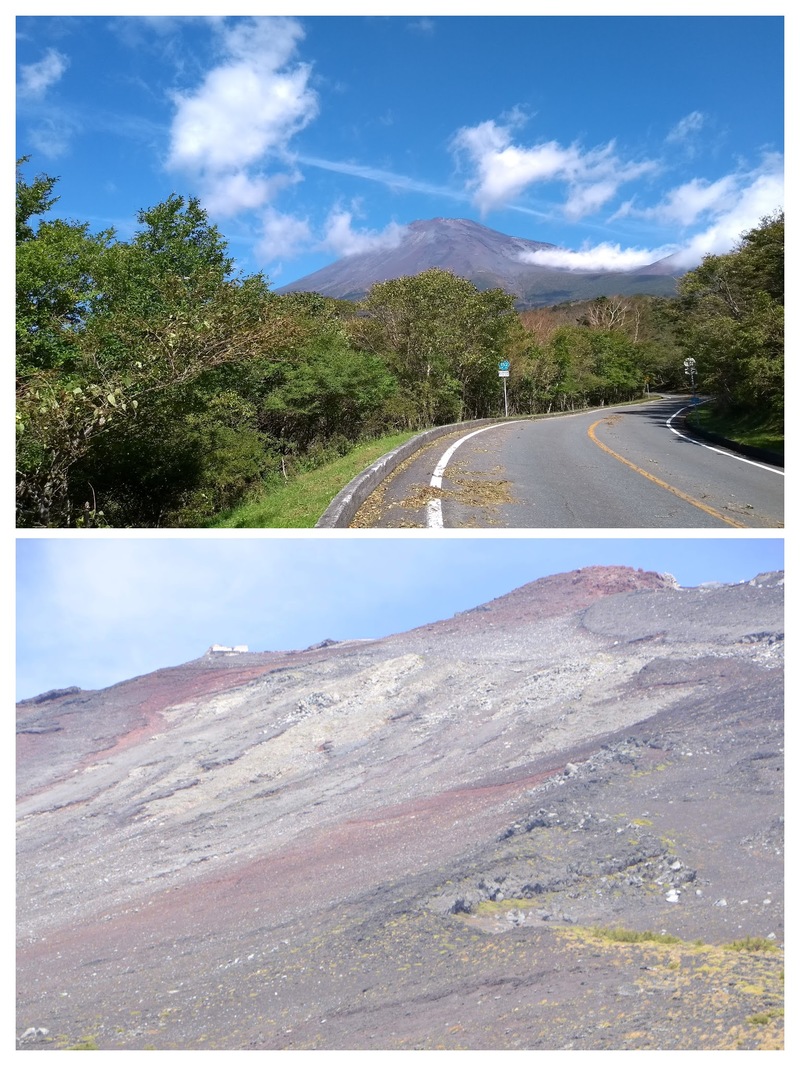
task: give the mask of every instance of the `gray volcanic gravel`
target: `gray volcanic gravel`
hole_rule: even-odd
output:
[[[213,654],[96,692],[63,689],[18,704],[18,1044],[19,1048],[188,1049],[418,1048],[751,1049],[782,1046],[783,901],[783,576],[769,573],[739,585],[681,589],[671,577],[619,567],[592,567],[532,583],[472,611],[381,640],[331,642],[300,652]]]

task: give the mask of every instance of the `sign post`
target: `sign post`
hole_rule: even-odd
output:
[[[510,374],[510,363],[508,360],[504,360],[498,363],[499,369],[499,377],[503,379],[504,403],[505,416],[508,417],[507,383],[507,380]]]
[[[687,357],[684,361],[685,375],[690,378],[692,393],[692,403],[696,405],[697,401],[695,393],[695,383],[696,361],[693,357]]]

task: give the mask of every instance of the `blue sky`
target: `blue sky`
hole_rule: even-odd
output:
[[[502,232],[560,246],[543,263],[595,269],[628,269],[674,254],[688,268],[709,252],[728,252],[740,234],[783,205],[783,17],[720,16],[732,6],[706,3],[695,16],[375,16],[291,17],[19,16],[16,22],[18,154],[32,156],[27,173],[59,175],[57,213],[130,237],[139,211],[175,193],[200,198],[245,274],[263,270],[276,288],[351,253],[397,243],[409,221],[440,216],[472,218]],[[540,3],[537,12],[586,10],[586,5]],[[609,10],[636,10],[619,3]]]
[[[20,539],[17,544],[17,696],[22,699],[55,687],[96,688],[198,657],[213,643],[249,645],[252,651],[303,648],[324,639],[379,637],[442,618],[487,601],[539,577],[590,565],[625,565],[672,573],[684,587],[710,581],[734,583],[783,566],[783,538],[620,538],[348,537],[41,537]]]

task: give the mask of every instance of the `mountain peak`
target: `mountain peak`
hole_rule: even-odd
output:
[[[597,296],[646,294],[671,295],[675,292],[674,278],[651,273],[650,268],[630,273],[591,273],[552,269],[530,261],[530,253],[557,247],[550,243],[501,233],[471,219],[438,217],[409,223],[397,244],[346,256],[336,262],[276,290],[278,294],[297,292],[315,292],[334,298],[355,300],[363,298],[375,284],[436,269],[447,270],[474,283],[480,291],[498,288],[516,296],[518,308],[543,306],[571,300],[591,299]]]

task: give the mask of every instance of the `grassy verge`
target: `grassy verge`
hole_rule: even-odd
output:
[[[761,448],[783,454],[784,448],[784,428],[782,420],[756,411],[735,414],[721,411],[708,404],[702,404],[692,411],[688,417],[689,424],[749,446]]]
[[[335,495],[357,475],[378,459],[415,435],[415,431],[388,436],[359,445],[343,457],[297,476],[286,483],[270,489],[235,508],[220,515],[209,528],[310,528],[314,526]]]

